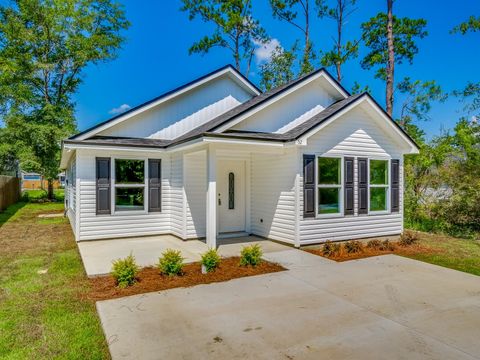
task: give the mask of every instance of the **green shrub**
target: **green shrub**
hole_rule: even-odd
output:
[[[261,261],[261,257],[263,254],[263,252],[259,244],[254,244],[254,245],[243,247],[241,254],[240,264],[241,266],[245,266],[249,265],[254,266],[258,265]]]
[[[418,236],[416,232],[410,230],[406,230],[400,235],[399,245],[403,246],[407,246],[411,245],[416,242],[417,242],[418,238]]]
[[[379,250],[384,251],[391,251],[395,250],[395,245],[388,240],[384,240],[379,248]]]
[[[113,262],[111,274],[114,278],[118,286],[122,288],[132,285],[136,282],[136,276],[139,270],[139,268],[136,263],[134,256],[131,254],[123,259],[118,259]]]
[[[377,239],[373,239],[373,240],[368,241],[366,247],[370,249],[380,250],[381,246],[382,246],[382,242],[381,241]]]
[[[183,263],[184,258],[181,256],[181,252],[179,250],[167,249],[162,253],[162,257],[159,258],[158,268],[162,274],[169,275],[179,275],[182,273]]]
[[[341,249],[341,245],[339,243],[335,243],[330,241],[326,241],[322,248],[322,253],[323,255],[328,257],[337,255],[339,254]]]
[[[221,261],[221,259],[216,249],[212,248],[205,252],[201,257],[201,262],[202,264],[205,268],[207,272],[209,272],[215,270],[218,266]]]
[[[344,243],[344,248],[346,252],[350,254],[353,253],[358,253],[363,251],[363,246],[361,242],[357,241],[348,241]]]

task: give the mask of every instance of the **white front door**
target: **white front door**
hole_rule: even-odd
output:
[[[218,225],[219,233],[241,232],[246,230],[246,200],[245,177],[245,161],[239,160],[219,160],[217,171],[217,195]]]

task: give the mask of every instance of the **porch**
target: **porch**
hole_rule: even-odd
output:
[[[163,251],[170,249],[180,250],[182,255],[185,259],[185,263],[200,261],[202,253],[209,249],[205,242],[198,240],[193,240],[183,241],[171,235],[159,235],[155,236],[126,238],[78,242],[78,246],[87,276],[92,277],[107,274],[111,271],[112,261],[125,257],[132,253],[135,257],[138,265],[142,267],[150,266],[154,266],[157,262]],[[270,253],[287,249],[290,247],[254,236],[245,236],[243,237],[222,238],[217,240],[219,254],[225,257],[238,256],[243,246],[250,245],[256,243],[260,245],[265,253]]]
[[[299,184],[302,168],[301,155],[297,148],[286,148],[281,144],[263,144],[256,141],[248,144],[226,145],[219,143],[210,143],[200,148],[183,152],[181,156],[183,183],[183,239],[205,238],[208,247],[218,247],[218,239],[252,234],[289,244],[299,246],[298,232],[296,230],[296,219],[300,213]]]

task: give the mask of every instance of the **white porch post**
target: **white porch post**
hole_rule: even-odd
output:
[[[216,154],[216,150],[211,145],[207,150],[207,185],[206,208],[206,242],[209,248],[216,248],[217,229],[216,198],[217,194],[216,185],[216,161],[217,163]]]

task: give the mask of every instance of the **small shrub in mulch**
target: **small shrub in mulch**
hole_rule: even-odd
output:
[[[240,261],[240,265],[242,266],[246,266],[250,265],[254,267],[258,265],[262,260],[261,258],[263,254],[263,252],[259,244],[253,244],[255,245],[247,246],[243,247],[241,252]]]
[[[325,256],[330,257],[334,257],[339,255],[341,250],[341,244],[339,243],[335,243],[330,241],[326,241],[322,248],[322,254]]]
[[[158,267],[161,273],[167,275],[171,276],[175,275],[179,275],[182,273],[183,263],[184,258],[181,256],[181,252],[178,250],[168,249],[163,252],[161,257],[159,259]]]
[[[350,241],[348,241],[344,243],[344,248],[346,253],[351,254],[359,253],[363,251],[363,246],[361,242],[354,240]]]
[[[125,288],[132,285],[136,282],[136,278],[139,270],[139,268],[136,263],[134,256],[131,254],[123,259],[116,259],[113,263],[111,274],[115,281],[116,285],[121,288]]]
[[[220,264],[221,258],[216,249],[213,248],[208,250],[203,254],[202,253],[201,260],[202,266],[205,268],[206,272],[210,272],[215,270],[218,266]]]
[[[152,267],[141,269],[137,275],[137,281],[131,286],[124,288],[117,287],[115,279],[111,276],[105,276],[89,279],[91,287],[91,291],[80,296],[96,301],[98,301],[145,293],[153,292],[182,287],[189,287],[200,284],[206,284],[227,281],[232,279],[276,272],[287,270],[280,265],[264,260],[255,267],[249,266],[239,266],[240,257],[233,257],[229,258],[223,258],[216,270],[202,275],[200,262],[187,264],[183,266],[182,274],[179,276],[171,276],[160,274],[157,268]]]
[[[384,240],[379,247],[378,250],[383,251],[394,251],[395,249],[395,245],[391,242],[388,240]]]
[[[401,246],[408,246],[413,244],[418,241],[418,235],[416,232],[409,230],[405,230],[401,235],[398,244]]]
[[[377,239],[374,239],[367,242],[366,247],[369,249],[379,250],[382,245],[382,241]]]

